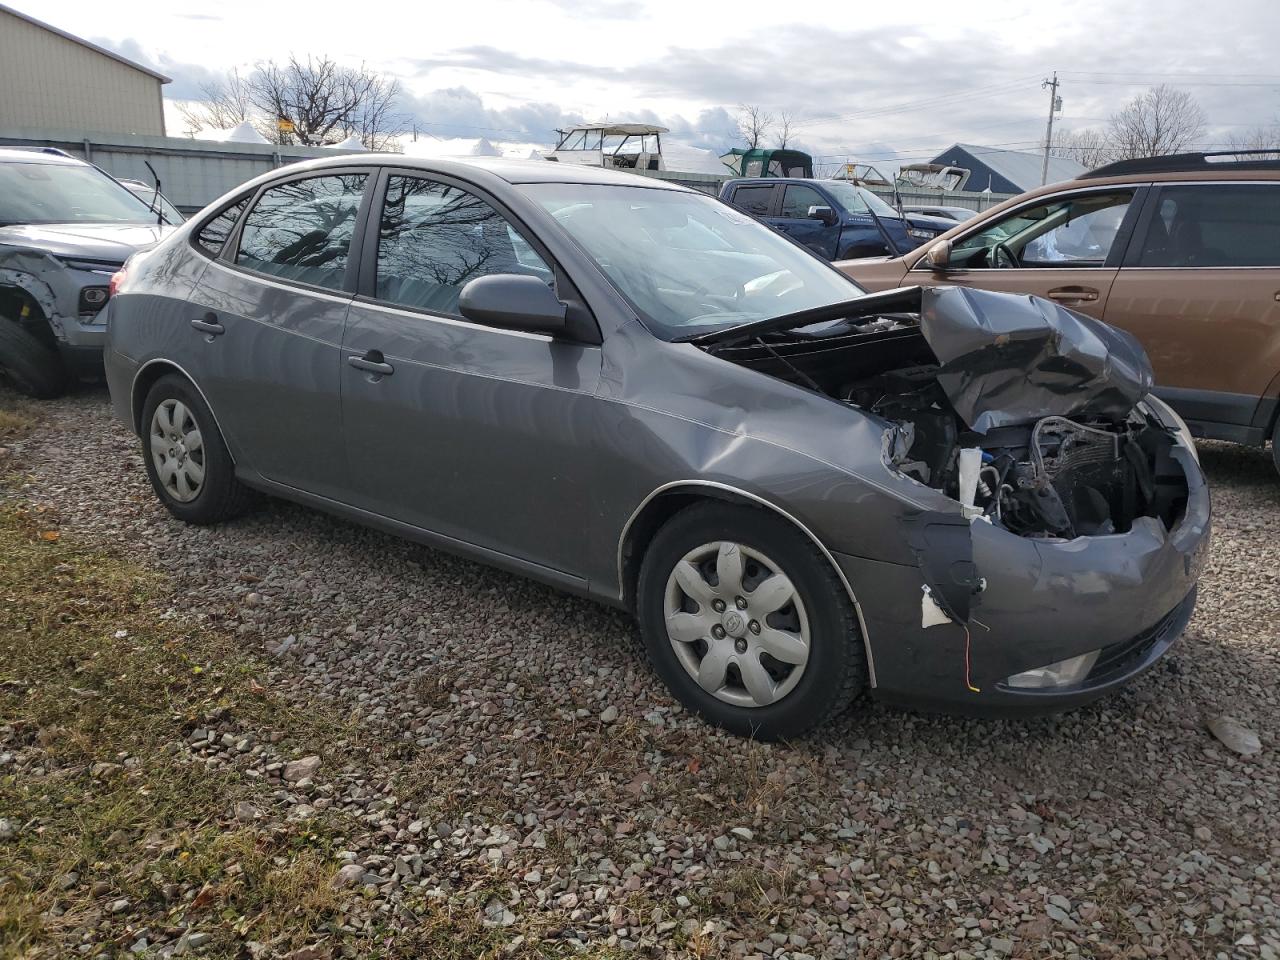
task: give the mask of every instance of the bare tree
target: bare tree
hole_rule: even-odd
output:
[[[1115,159],[1125,159],[1172,154],[1187,150],[1203,135],[1206,124],[1205,114],[1191,95],[1166,85],[1159,85],[1134,98],[1111,117],[1108,133]]]
[[[795,131],[797,125],[796,118],[786,110],[782,110],[779,114],[774,131],[777,147],[781,149],[787,148]]]
[[[758,105],[751,105],[743,104],[739,106],[738,125],[740,134],[746,142],[748,148],[754,149],[760,146],[774,125],[774,117]]]
[[[314,145],[337,142],[353,135],[359,136],[366,147],[373,149],[384,146],[390,138],[403,132],[403,118],[392,111],[400,91],[398,81],[386,78],[362,66],[358,68],[342,66],[330,58],[308,56],[305,60],[293,56],[284,64],[268,61],[259,63],[247,81],[249,102],[260,113],[267,128],[260,131],[274,142]]]
[[[247,80],[235,69],[224,81],[215,81],[201,86],[202,100],[179,103],[178,110],[184,120],[187,135],[193,137],[198,133],[207,129],[219,130],[234,127],[251,118],[252,106],[250,102]]]
[[[1088,169],[1099,167],[1113,160],[1113,151],[1105,133],[1099,129],[1088,128],[1075,131],[1064,131],[1056,138],[1056,142],[1051,150],[1052,155],[1075,160]]]
[[[1269,127],[1259,126],[1239,135],[1231,135],[1229,142],[1232,149],[1244,151],[1268,151],[1272,158],[1280,158],[1280,123]],[[1260,159],[1256,156],[1250,156],[1249,159]]]

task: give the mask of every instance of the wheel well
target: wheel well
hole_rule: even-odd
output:
[[[0,287],[0,316],[15,322],[51,349],[57,349],[57,340],[44,312],[35,298],[26,290],[19,286],[3,283]]]
[[[663,525],[678,513],[690,506],[704,502],[723,502],[775,513],[794,525],[825,553],[825,548],[813,538],[812,533],[798,524],[795,519],[763,500],[725,488],[701,484],[691,484],[664,490],[646,502],[627,528],[620,548],[619,559],[623,603],[627,610],[635,611],[635,598],[642,560],[649,544]],[[843,579],[844,573],[837,568],[837,575]]]
[[[175,374],[190,382],[190,378],[179,367],[166,361],[156,361],[145,367],[138,373],[133,384],[130,409],[132,422],[135,432],[140,435],[142,430],[141,417],[146,398],[152,387],[160,378],[168,374]]]

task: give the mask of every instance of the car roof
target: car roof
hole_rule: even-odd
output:
[[[371,166],[397,167],[473,178],[478,173],[513,184],[550,183],[601,184],[694,192],[683,186],[656,178],[598,167],[554,161],[487,157],[432,158],[408,156],[404,154],[370,152],[309,160],[276,169],[256,179],[260,181],[269,181],[283,172],[298,172],[336,167]]]
[[[85,161],[52,148],[22,148],[0,147],[0,162],[42,163],[58,165],[69,165],[88,166]]]

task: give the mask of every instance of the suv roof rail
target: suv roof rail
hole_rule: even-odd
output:
[[[1085,179],[1143,173],[1184,172],[1203,172],[1218,169],[1241,170],[1280,170],[1280,148],[1276,149],[1234,150],[1211,152],[1194,152],[1123,160],[1111,163],[1079,175],[1078,179]]]
[[[64,157],[70,159],[78,159],[68,152],[60,148],[46,146],[38,148],[39,152]]]

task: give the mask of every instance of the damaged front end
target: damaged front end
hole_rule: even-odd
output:
[[[815,390],[883,423],[882,465],[898,478],[946,497],[927,499],[935,509],[904,509],[900,524],[915,567],[847,555],[838,559],[859,595],[874,650],[881,696],[900,688],[918,700],[920,675],[936,673],[938,702],[1079,703],[1139,673],[1166,652],[1192,612],[1195,584],[1208,544],[1208,499],[1189,432],[1173,412],[1149,395],[1153,374],[1142,347],[1129,335],[1041,299],[954,288],[890,290],[795,319],[782,318],[702,338],[701,346],[722,358]]]

